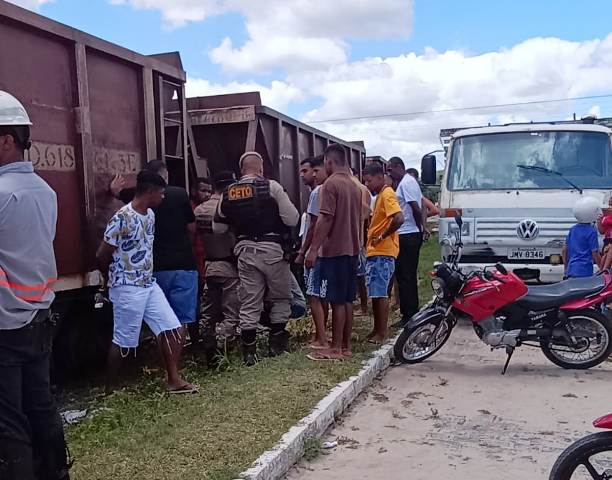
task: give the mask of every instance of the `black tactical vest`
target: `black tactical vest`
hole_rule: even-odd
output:
[[[226,261],[235,262],[233,251],[236,242],[235,234],[230,230],[221,234],[214,233],[212,225],[214,216],[218,206],[219,199],[209,199],[203,206],[199,207],[202,211],[196,210],[198,213],[196,217],[197,226],[204,246],[206,261]]]
[[[236,234],[238,241],[247,239],[255,241],[270,241],[282,243],[281,236],[288,231],[279,214],[278,204],[270,193],[270,181],[264,178],[254,178],[250,177],[241,180],[229,186],[224,192],[221,210]]]

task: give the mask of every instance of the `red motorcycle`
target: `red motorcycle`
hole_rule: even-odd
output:
[[[404,363],[419,363],[436,353],[445,344],[458,320],[466,320],[471,322],[478,337],[493,349],[505,348],[508,355],[502,374],[506,371],[514,350],[522,345],[539,347],[550,361],[566,369],[588,369],[606,360],[612,351],[612,322],[601,312],[612,299],[612,277],[608,271],[593,277],[566,280],[557,284],[528,287],[515,273],[509,273],[502,264],[465,274],[457,267],[462,251],[461,235],[462,217],[457,217],[458,231],[457,238],[443,242],[448,252],[445,262],[434,268],[432,284],[436,300],[409,320],[394,345],[395,358]]]
[[[568,447],[559,457],[555,463],[549,476],[549,480],[564,480],[581,479],[612,480],[612,431],[590,434],[577,441]],[[612,413],[594,421],[593,425],[597,428],[612,430]],[[600,453],[605,455],[599,457]]]

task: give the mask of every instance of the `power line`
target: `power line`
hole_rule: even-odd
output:
[[[505,107],[522,106],[529,105],[555,103],[582,100],[587,100],[607,98],[612,97],[612,94],[607,94],[603,95],[596,95],[558,99],[553,99],[512,103],[478,106],[462,107],[434,110],[419,111],[404,113],[387,114],[339,118],[313,121],[307,122],[312,124],[321,123],[328,123],[350,121],[357,120],[374,119],[398,117],[412,116],[437,113],[441,113],[487,109]]]
[[[498,122],[500,123],[527,122],[529,121],[538,122],[545,122],[550,120],[552,116],[558,115],[562,121],[564,119],[570,120],[572,113],[580,114],[578,110],[573,108],[575,112],[565,112],[549,114],[537,114],[526,119],[511,120],[507,122],[503,121]],[[448,127],[448,120],[440,118],[435,120],[427,121],[426,123],[405,125],[410,131],[423,130],[434,130]],[[602,116],[607,117],[606,111],[610,111],[608,107],[612,108],[612,98],[611,98],[602,102],[598,102],[598,106],[602,107]],[[472,122],[474,127],[481,126],[478,122]],[[584,111],[580,115],[585,116],[589,114]],[[467,128],[470,127],[469,121],[468,124],[463,126]]]

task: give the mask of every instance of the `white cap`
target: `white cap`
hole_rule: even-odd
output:
[[[578,222],[588,224],[593,223],[602,215],[601,204],[596,198],[586,196],[579,199],[575,204],[573,208],[573,213]]]
[[[0,126],[31,126],[32,124],[26,110],[20,102],[15,97],[8,93],[0,90]]]

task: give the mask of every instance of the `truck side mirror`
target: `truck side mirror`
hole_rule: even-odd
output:
[[[429,154],[423,157],[421,161],[421,180],[423,184],[428,185],[436,185],[437,181],[437,171],[436,156]]]

